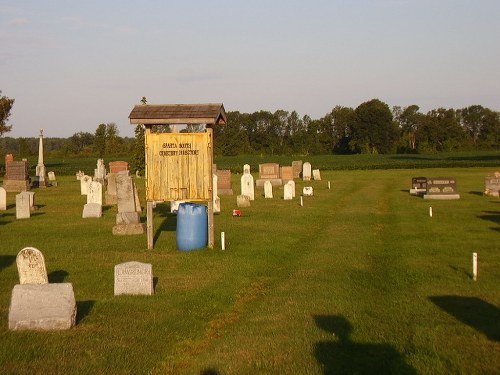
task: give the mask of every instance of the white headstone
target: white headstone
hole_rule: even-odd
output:
[[[303,195],[306,196],[313,196],[313,188],[311,187],[304,187],[303,190]]]
[[[319,169],[315,169],[311,172],[313,172],[313,179],[315,180],[319,180],[317,181],[321,180],[320,170]]]
[[[114,271],[114,295],[130,294],[131,295],[153,295],[153,285],[152,264],[133,261],[115,265]]]
[[[48,177],[49,181],[56,181],[56,179],[55,172],[51,171],[48,172]]]
[[[93,181],[89,184],[87,192],[87,203],[96,203],[102,206],[102,184],[97,181]]]
[[[305,162],[303,165],[303,172],[302,170],[303,180],[306,181],[310,181],[311,179],[311,165],[309,162]]]
[[[0,210],[3,211],[7,210],[7,197],[5,188],[1,187],[0,188]]]
[[[25,247],[17,255],[16,260],[19,276],[20,284],[44,284],[48,283],[48,279],[43,255],[38,249],[31,247]]]
[[[250,201],[255,199],[255,191],[254,180],[253,176],[249,173],[246,173],[242,175],[241,180],[241,195],[245,195],[249,197]]]
[[[71,283],[52,283],[54,284],[32,285],[15,285],[12,292],[11,303],[9,309],[8,326],[10,330],[62,330],[69,329],[75,325],[76,321],[77,307],[72,285]]]
[[[30,195],[25,192],[22,192],[16,195],[16,219],[23,219],[30,218],[31,211],[30,206]]]
[[[268,180],[267,179],[264,183],[264,194],[265,198],[273,198],[272,183]]]
[[[296,185],[294,180],[290,180],[286,183],[291,186],[292,192],[292,197],[295,198],[296,194]]]
[[[89,186],[92,181],[92,177],[85,175],[83,177],[82,175],[80,179],[81,187],[81,195],[87,195]]]
[[[221,209],[220,206],[220,199],[218,195],[218,178],[217,174],[214,173],[213,176],[212,184],[213,196],[213,212],[215,213],[219,213]]]
[[[291,185],[288,183],[287,182],[284,186],[284,200],[292,200],[293,198],[292,185]]]
[[[252,173],[250,171],[250,166],[249,164],[245,164],[243,167],[243,174],[248,174]]]
[[[85,204],[83,209],[82,218],[98,218],[102,217],[102,205],[97,203],[89,203]]]
[[[30,210],[32,213],[35,209],[35,192],[29,191],[25,191],[27,192],[22,192],[28,195],[29,199]]]

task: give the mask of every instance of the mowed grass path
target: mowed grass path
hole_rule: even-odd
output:
[[[16,221],[13,206],[0,219],[2,244],[0,251],[0,367],[3,373],[142,374],[327,374],[347,373],[442,374],[492,374],[500,369],[500,200],[482,196],[485,176],[493,171],[487,168],[458,169],[392,170],[322,172],[323,181],[297,182],[297,199],[283,202],[281,189],[274,189],[275,199],[264,199],[259,188],[250,208],[242,209],[244,216],[232,218],[231,211],[235,206],[235,196],[222,196],[222,213],[216,216],[216,249],[185,252],[175,250],[175,218],[168,214],[168,205],[160,205],[155,211],[155,250],[147,251],[145,236],[115,237],[111,234],[116,208],[107,206],[102,219],[80,219],[84,200],[79,194],[79,183],[72,178],[63,178],[59,187],[37,191],[38,212],[28,221]],[[14,257],[23,246],[36,246],[44,253],[51,282],[73,282],[79,310],[77,327],[65,332],[11,332],[6,329],[11,289],[18,281]],[[152,297],[113,296],[113,265],[132,260],[152,263],[157,286]],[[428,201],[408,194],[412,176],[456,176],[461,196],[459,201]],[[304,206],[300,208],[300,191],[306,184],[315,187],[315,197],[304,197]],[[471,277],[473,251],[479,254],[479,278],[475,283]],[[226,251],[220,251],[219,232],[226,232]],[[238,194],[239,176],[234,176],[233,187]],[[433,206],[433,218],[429,217],[429,206]]]

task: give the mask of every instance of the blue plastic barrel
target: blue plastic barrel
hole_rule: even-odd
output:
[[[181,203],[178,208],[177,217],[176,240],[177,249],[182,250],[192,250],[202,248],[207,246],[208,236],[208,223],[207,206],[193,203]]]

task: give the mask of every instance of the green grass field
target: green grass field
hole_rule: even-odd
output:
[[[59,187],[35,189],[37,210],[29,220],[15,220],[15,193],[8,193],[8,209],[0,218],[0,369],[2,374],[423,374],[494,374],[500,371],[500,199],[483,196],[484,178],[499,167],[374,170],[322,170],[322,181],[297,182],[297,199],[284,202],[282,190],[274,188],[274,199],[264,199],[262,189],[256,189],[256,200],[237,217],[231,217],[237,196],[221,196],[222,213],[215,215],[216,248],[181,252],[175,249],[175,216],[170,215],[167,203],[155,208],[155,249],[146,250],[146,235],[120,237],[111,235],[117,207],[105,206],[101,219],[81,219],[85,197],[80,195],[79,181],[72,176],[59,177]],[[8,331],[8,314],[11,292],[18,279],[15,256],[25,246],[33,246],[43,251],[50,282],[72,282],[78,307],[77,326],[64,332]],[[156,286],[154,296],[113,296],[113,269],[116,264],[133,260],[152,263]],[[412,176],[456,176],[461,199],[456,201],[431,201],[408,195]],[[302,186],[314,186],[315,197],[304,197],[304,207],[299,206]],[[478,281],[471,278],[473,252],[477,252],[479,261]],[[220,250],[220,231],[226,234],[226,251]],[[239,194],[239,175],[233,174],[233,189]],[[144,180],[136,180],[142,192]],[[433,217],[428,216],[432,205]]]

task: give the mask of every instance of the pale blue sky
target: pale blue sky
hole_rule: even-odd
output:
[[[16,100],[10,121],[14,126],[9,136],[37,137],[41,127],[47,137],[68,137],[79,131],[94,133],[100,123],[116,122],[121,136],[132,136],[134,126],[128,124],[128,114],[143,95],[150,104],[223,102],[227,111],[253,112],[259,110],[296,110],[300,116],[308,115],[314,119],[321,118],[336,105],[355,107],[367,100],[378,97],[390,106],[418,104],[424,112],[437,107],[460,108],[476,103],[500,111],[500,0],[294,0],[128,1],[0,0],[0,91]]]

